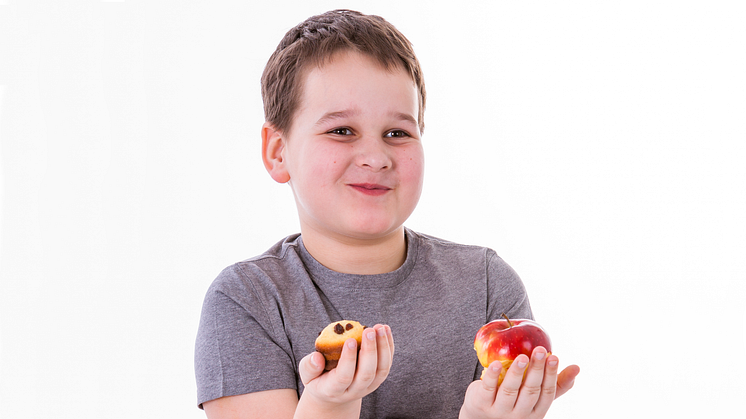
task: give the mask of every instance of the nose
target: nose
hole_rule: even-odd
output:
[[[357,166],[376,172],[391,168],[393,163],[386,146],[385,142],[381,139],[370,137],[366,137],[359,141],[354,145],[358,147],[356,158]]]

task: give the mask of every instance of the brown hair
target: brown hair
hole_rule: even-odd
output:
[[[308,19],[288,31],[267,63],[261,79],[261,86],[265,115],[265,120],[281,131],[286,131],[291,128],[293,116],[299,104],[302,92],[302,79],[305,70],[311,66],[321,66],[328,62],[337,51],[351,50],[366,54],[375,59],[387,70],[400,68],[409,74],[418,89],[419,103],[418,121],[420,132],[424,131],[425,89],[422,71],[411,44],[404,35],[383,18],[373,15],[366,15],[352,10],[334,10]]]

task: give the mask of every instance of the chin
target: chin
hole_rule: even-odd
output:
[[[367,212],[363,208],[347,220],[348,231],[353,232],[357,235],[365,236],[367,238],[380,238],[385,237],[402,230],[404,224],[409,217],[412,211],[401,213],[393,213],[390,211],[371,211]]]
[[[375,240],[387,238],[394,234],[399,233],[397,232],[402,231],[404,225],[400,224],[392,226],[391,224],[381,225],[376,225],[372,223],[363,223],[355,228],[349,229],[348,237],[360,240]]]

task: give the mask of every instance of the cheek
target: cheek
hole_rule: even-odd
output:
[[[334,148],[328,148],[319,152],[317,156],[312,157],[313,161],[320,162],[314,166],[314,175],[324,179],[328,182],[332,182],[334,178],[343,172],[346,166],[346,162],[344,154],[336,151]]]
[[[411,149],[406,151],[400,158],[400,174],[402,181],[405,181],[419,190],[421,190],[424,177],[424,153],[421,147],[414,147]]]
[[[294,165],[299,173],[306,178],[314,178],[323,177],[324,174],[335,167],[339,161],[338,151],[333,147],[326,146],[317,142],[309,142],[301,149],[292,155]]]
[[[343,175],[347,164],[344,154],[330,146],[326,148],[319,148],[303,156],[304,163],[301,178],[304,183],[305,193],[319,196],[324,194],[335,186]]]

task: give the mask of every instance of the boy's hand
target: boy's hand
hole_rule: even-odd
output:
[[[388,326],[380,324],[364,330],[359,356],[357,352],[357,342],[353,339],[347,339],[336,368],[328,372],[324,371],[325,360],[320,352],[313,352],[302,359],[299,365],[299,373],[305,388],[299,403],[299,411],[302,405],[318,413],[334,411],[334,416],[344,417],[343,412],[359,412],[361,399],[376,389],[387,377],[393,360],[394,346],[391,330]]]
[[[497,383],[502,367],[499,361],[493,362],[486,371],[483,379],[473,382],[467,390],[459,418],[463,419],[489,418],[493,419],[516,418],[543,418],[554,399],[570,389],[579,371],[578,367],[573,365],[567,368],[558,376],[558,358],[554,355],[548,355],[544,347],[538,347],[533,351],[530,363],[527,356],[521,355],[515,359],[498,389]]]

